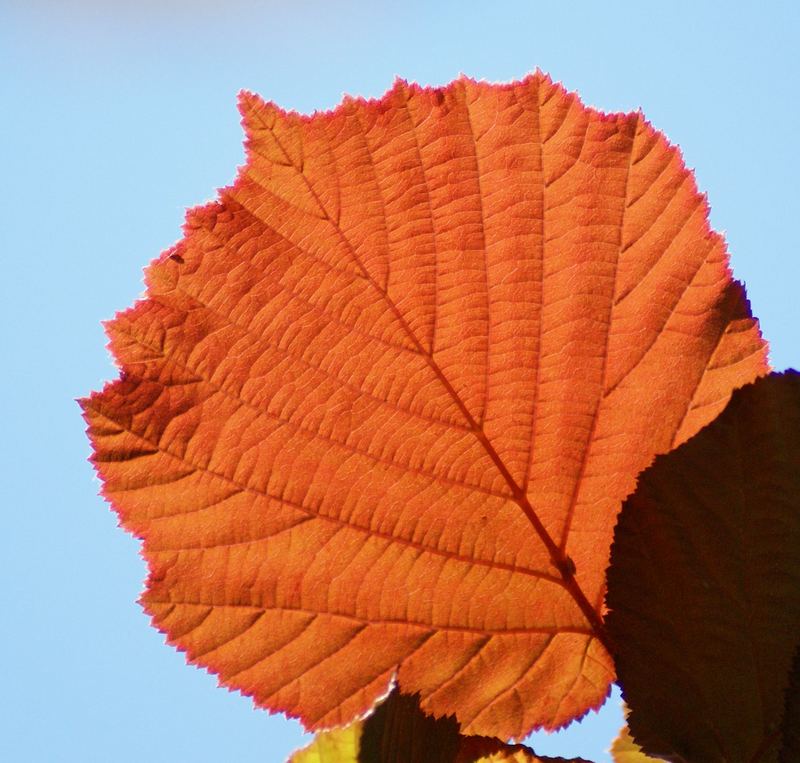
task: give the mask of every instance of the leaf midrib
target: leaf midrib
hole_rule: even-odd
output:
[[[352,244],[342,230],[337,221],[333,219],[302,169],[295,166],[291,158],[274,130],[256,113],[264,127],[270,134],[289,164],[299,175],[338,237],[348,250],[367,283],[382,297],[419,354],[423,356],[437,379],[442,385],[467,422],[469,428],[474,434],[508,485],[514,502],[520,507],[548,552],[563,581],[565,587],[586,619],[596,637],[611,654],[610,641],[601,618],[586,596],[575,578],[574,564],[549,534],[533,508],[525,493],[515,480],[480,426],[476,421],[433,357],[424,347],[410,327],[385,288],[378,284],[364,265]]]

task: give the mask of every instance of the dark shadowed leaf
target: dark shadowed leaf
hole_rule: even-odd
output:
[[[800,642],[796,650],[786,694],[786,700],[782,730],[781,751],[778,763],[797,763],[800,759]]]
[[[800,375],[790,372],[772,375],[736,392],[722,416],[670,455],[660,457],[640,478],[636,493],[626,502],[616,530],[609,573],[608,618],[618,672],[629,709],[629,726],[638,743],[650,754],[680,756],[691,763],[777,762],[789,674],[800,631]]]

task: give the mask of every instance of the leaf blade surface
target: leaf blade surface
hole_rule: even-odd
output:
[[[602,115],[539,73],[512,85],[494,86],[463,79],[434,90],[398,83],[380,101],[347,100],[334,111],[303,118],[245,93],[241,101],[249,158],[234,184],[187,217],[185,239],[147,270],[147,297],[106,327],[124,376],[84,402],[104,492],[129,530],[142,538],[151,573],[142,603],[172,643],[263,706],[297,715],[312,729],[345,723],[371,706],[396,673],[402,690],[420,693],[424,710],[439,715],[455,713],[466,732],[522,738],[533,726],[558,727],[603,701],[614,672],[602,639],[604,576],[615,515],[642,468],[716,415],[733,388],[764,372],[766,351],[740,285],[730,279],[723,240],[708,228],[706,206],[677,152],[637,114]]]

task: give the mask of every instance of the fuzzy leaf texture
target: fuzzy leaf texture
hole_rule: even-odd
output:
[[[629,711],[628,723],[637,743],[646,753],[688,763],[777,763],[782,742],[782,726],[788,702],[796,701],[796,687],[789,678],[800,638],[800,374],[773,374],[737,391],[721,416],[683,446],[660,458],[640,477],[636,493],[626,501],[616,530],[608,579],[608,625],[616,646],[616,663]]]
[[[348,723],[385,693],[393,678],[433,716],[455,715],[465,733],[520,739],[535,727],[557,728],[601,704],[615,675],[602,627],[605,571],[616,515],[642,469],[715,417],[734,389],[766,371],[766,350],[740,284],[731,279],[723,238],[709,229],[706,204],[678,152],[638,114],[603,114],[539,73],[512,84],[490,85],[463,78],[439,89],[398,83],[378,101],[347,99],[333,111],[306,116],[287,112],[248,93],[241,96],[248,162],[216,201],[188,213],[184,239],[146,269],[147,297],[106,324],[121,377],[83,402],[103,491],[128,530],[141,538],[150,572],[142,604],[171,643],[263,707],[297,716],[312,730]]]
[[[321,732],[310,745],[294,754],[287,763],[590,763],[581,759],[567,759],[538,756],[527,746],[507,744],[495,738],[461,735],[458,722],[452,717],[435,719],[421,712],[417,698],[401,694],[395,689],[369,716],[346,727]]]

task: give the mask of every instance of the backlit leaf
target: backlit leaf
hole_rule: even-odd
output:
[[[527,746],[506,744],[497,738],[461,736],[458,723],[451,717],[435,719],[421,712],[417,698],[400,694],[396,689],[365,719],[357,721],[347,727],[320,733],[310,745],[292,756],[289,763],[504,763],[587,763],[576,759],[569,761],[561,758],[539,757]]]
[[[538,756],[523,745],[498,745],[497,749],[478,758],[460,758],[455,763],[592,763],[582,758],[573,758],[567,759],[559,757]]]
[[[310,729],[345,724],[368,709],[396,676],[402,692],[419,694],[424,711],[439,716],[455,714],[465,732],[520,738],[534,727],[557,728],[603,702],[614,674],[602,627],[605,570],[616,514],[642,468],[715,417],[734,388],[765,372],[765,349],[740,285],[730,279],[723,240],[708,228],[706,204],[678,152],[638,114],[600,114],[538,72],[520,82],[494,86],[462,78],[443,88],[422,88],[400,81],[379,101],[347,99],[336,110],[308,117],[286,112],[245,92],[240,100],[249,151],[246,165],[217,201],[188,213],[184,240],[147,268],[147,297],[106,326],[122,377],[83,402],[103,489],[127,529],[141,538],[150,569],[143,605],[173,645],[263,706],[299,716]]]
[[[790,372],[765,378],[736,392],[722,416],[670,455],[662,456],[640,477],[636,493],[625,503],[615,535],[609,578],[609,628],[616,646],[616,663],[629,711],[628,725],[645,752],[695,763],[776,762],[790,668],[800,633],[800,375]]]
[[[360,763],[358,758],[363,721],[357,721],[348,726],[342,727],[319,733],[309,745],[293,754],[287,763]]]
[[[612,746],[611,751],[614,763],[659,763],[660,759],[653,758],[643,753],[641,749],[633,740],[627,726],[622,728],[618,736],[615,740]]]

